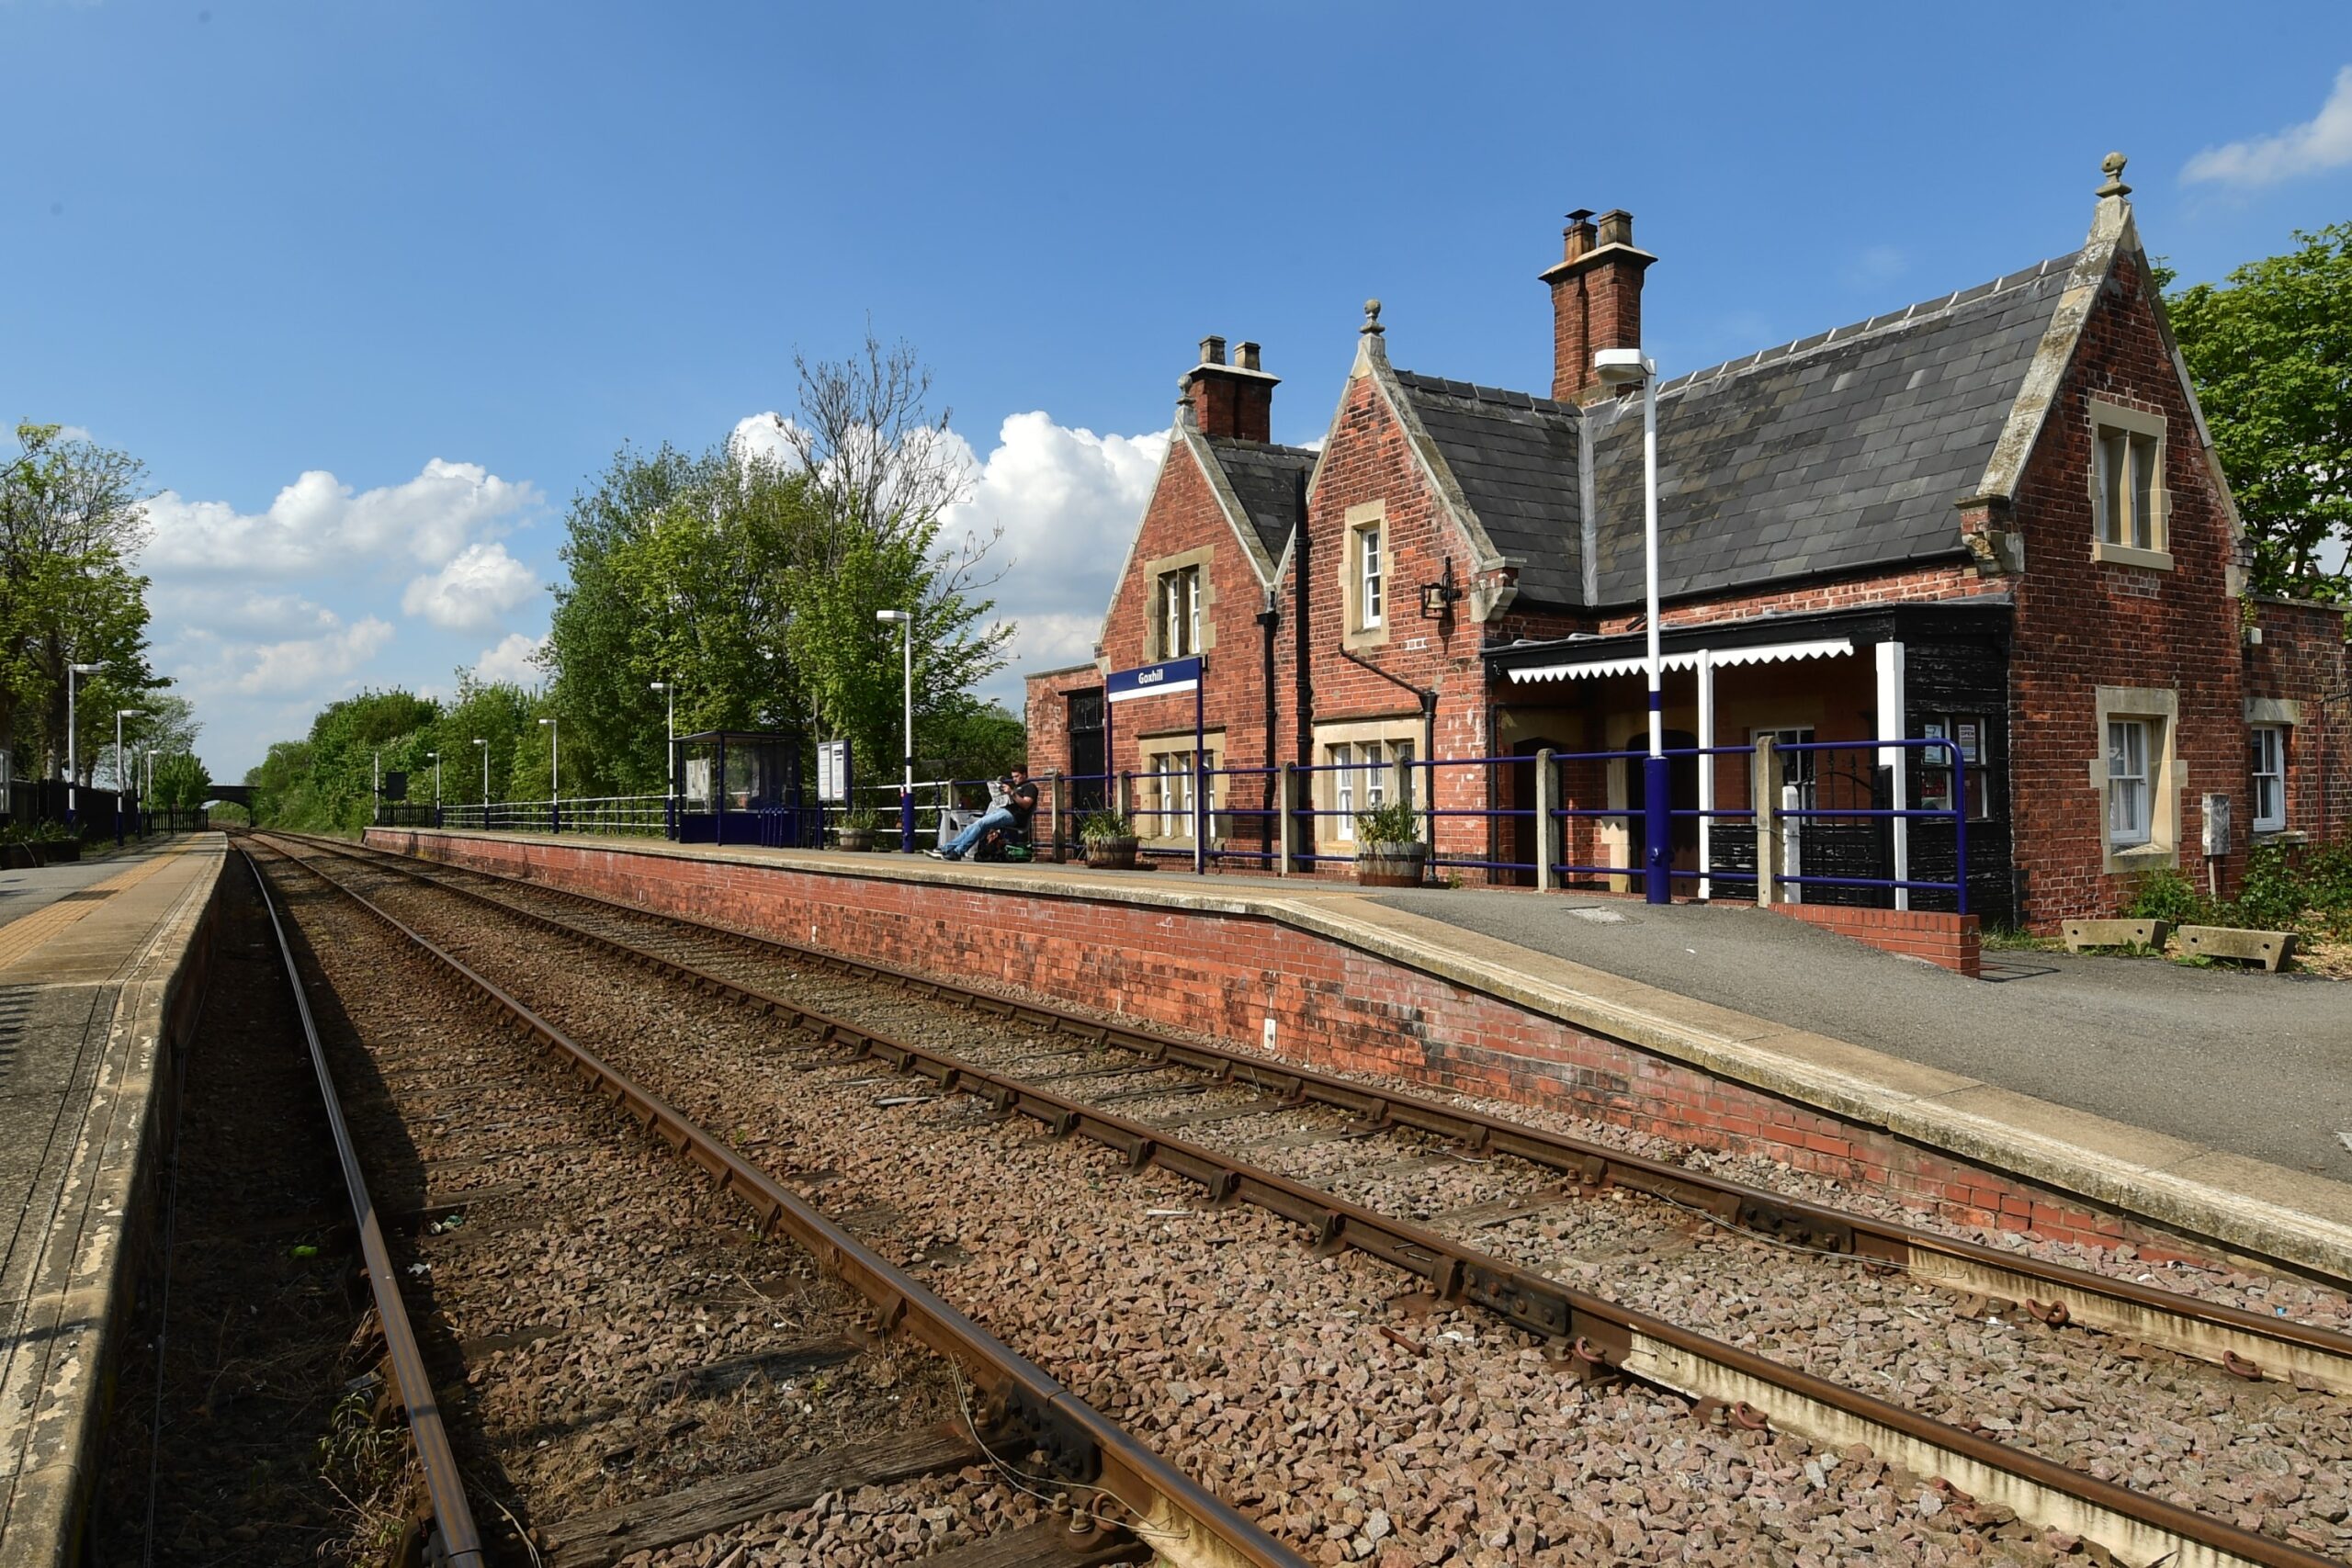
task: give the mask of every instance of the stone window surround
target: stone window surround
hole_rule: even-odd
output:
[[[1396,615],[1395,571],[1396,558],[1387,524],[1385,500],[1360,502],[1347,508],[1343,517],[1345,548],[1340,552],[1338,567],[1342,618],[1342,647],[1351,651],[1387,645]],[[1375,525],[1382,529],[1384,607],[1380,625],[1367,628],[1363,623],[1361,547],[1362,530]]]
[[[2178,695],[2173,689],[2097,686],[2088,775],[2097,804],[2097,828],[2104,874],[2125,874],[2180,865],[2181,818],[2180,802],[2188,787],[2187,767],[2178,753]],[[2148,843],[2119,849],[2110,840],[2108,824],[2107,728],[2110,720],[2137,719],[2154,722],[2159,731],[2148,760],[2150,834]]]
[[[1195,750],[1193,729],[1189,728],[1140,735],[1137,739],[1137,770],[1135,775],[1134,817],[1151,818],[1157,828],[1170,826],[1165,818],[1152,816],[1160,806],[1158,784],[1152,781],[1160,759]],[[1227,735],[1220,726],[1202,731],[1199,749],[1205,752],[1212,773],[1224,765]],[[1193,840],[1188,815],[1181,832],[1138,835],[1153,845],[1191,847]],[[1223,781],[1214,777],[1207,781],[1212,836],[1220,836],[1226,829],[1215,819]]]
[[[1374,741],[1391,747],[1401,741],[1408,745],[1419,761],[1424,739],[1421,715],[1416,714],[1316,725],[1312,735],[1314,764],[1318,768],[1329,767],[1330,749],[1340,744],[1358,745]],[[1352,837],[1339,838],[1339,818],[1318,816],[1313,819],[1317,853],[1351,855],[1356,847]],[[1337,810],[1338,774],[1330,771],[1313,773],[1310,794],[1315,810]]]
[[[1216,593],[1213,570],[1215,545],[1209,545],[1144,562],[1143,573],[1149,587],[1148,649],[1148,663],[1176,656],[1164,650],[1165,628],[1160,602],[1161,583],[1169,573],[1197,567],[1200,585],[1199,639],[1194,655],[1204,655],[1214,648],[1216,640],[1215,605]]]
[[[2249,728],[2259,726],[2281,728],[2282,804],[2287,824],[2276,829],[2253,829],[2253,843],[2302,843],[2308,835],[2292,829],[2292,794],[2295,767],[2295,731],[2302,721],[2302,703],[2293,699],[2247,697],[2243,700],[2243,717]]]
[[[2172,504],[2168,485],[2164,482],[2168,455],[2167,422],[2163,414],[2092,397],[2086,400],[2090,436],[2090,458],[2086,469],[2093,519],[2090,558],[2096,562],[2168,571],[2174,570],[2169,530]],[[2151,549],[2108,542],[2102,536],[2100,507],[2100,436],[2103,429],[2154,438],[2156,476],[2155,514],[2150,521]]]

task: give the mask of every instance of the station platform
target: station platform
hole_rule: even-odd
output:
[[[922,857],[673,845],[662,840],[376,829],[368,841],[709,918],[910,969],[1003,983],[1068,1003],[1110,1009],[1323,1066],[1390,1073],[1418,1087],[1566,1110],[1699,1146],[1766,1154],[1977,1224],[2098,1243],[2190,1240],[2215,1253],[2352,1282],[2352,987],[2312,976],[2242,975],[2150,962],[2029,952],[1988,954],[1984,981],[1871,949],[1803,922],[1735,905],[1653,907],[1622,898],[1498,890],[1375,890],[1324,880],[932,862]]]
[[[209,957],[209,912],[225,860],[220,834],[188,834],[97,861],[8,873],[0,884],[0,1568],[50,1568],[80,1562],[78,1535],[102,1430],[117,1329],[131,1306],[147,1195],[168,1129],[175,1048],[193,1027]]]

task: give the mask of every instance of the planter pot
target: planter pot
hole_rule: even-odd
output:
[[[838,830],[837,846],[842,851],[854,852],[866,852],[873,851],[876,835],[873,829],[842,828]]]
[[[43,841],[37,845],[37,852],[44,864],[79,862],[82,846],[79,840],[68,840]]]
[[[41,863],[29,845],[20,842],[0,846],[0,864],[10,870],[32,869]]]
[[[1400,887],[1420,886],[1428,853],[1428,845],[1419,842],[1367,844],[1359,849],[1356,860],[1357,880],[1361,886]]]
[[[1131,836],[1118,838],[1088,840],[1085,844],[1086,863],[1091,868],[1132,870],[1136,864],[1139,839]]]

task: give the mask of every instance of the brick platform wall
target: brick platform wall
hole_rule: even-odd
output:
[[[1057,1004],[1100,1010],[1253,1047],[1272,1017],[1279,1054],[1307,1067],[1375,1073],[1409,1087],[1555,1109],[1702,1148],[1758,1155],[1900,1199],[1962,1224],[2104,1245],[2131,1241],[2154,1257],[2197,1257],[2180,1242],[2077,1200],[1907,1144],[1886,1132],[1731,1082],[1484,993],[1264,918],[717,862],[600,847],[575,847],[379,829],[368,833],[371,845],[511,874],[699,919],[718,918],[780,939],[948,978],[984,976]]]
[[[1775,904],[1774,912],[1795,918],[1883,951],[1921,959],[1974,978],[1982,978],[1981,937],[1978,917],[1944,912],[1904,911],[1845,906]]]

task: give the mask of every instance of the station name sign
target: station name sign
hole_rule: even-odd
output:
[[[1198,691],[1203,669],[1202,658],[1193,656],[1109,673],[1106,679],[1105,698],[1110,704],[1147,697]]]

